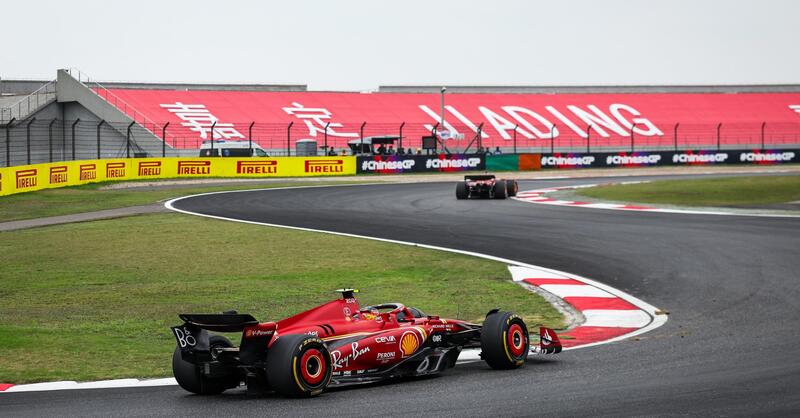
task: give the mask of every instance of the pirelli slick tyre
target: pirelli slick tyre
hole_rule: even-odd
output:
[[[515,197],[518,191],[518,182],[515,180],[506,180],[506,186],[507,196],[509,197]]]
[[[489,314],[483,324],[481,335],[481,357],[491,367],[495,369],[513,369],[522,366],[526,361],[529,349],[529,337],[527,328],[523,320],[518,316],[509,312],[502,311]]]
[[[332,374],[332,366],[330,354],[322,340],[316,337],[305,334],[290,334],[281,336],[270,348],[267,355],[267,379],[270,386],[280,394],[293,397],[310,397],[320,395],[330,382]]]
[[[497,199],[505,199],[507,196],[507,188],[506,181],[504,181],[500,180],[495,183],[494,188],[494,193],[493,197]]]
[[[234,370],[227,376],[211,378],[203,375],[198,366],[182,359],[180,348],[176,348],[173,354],[172,365],[174,377],[179,385],[184,389],[190,392],[201,395],[209,395],[218,394],[230,388],[236,387],[241,380],[238,372]],[[222,347],[233,347],[233,345],[225,336],[213,335],[209,337],[209,348]]]
[[[456,195],[457,199],[461,200],[463,199],[467,199],[469,194],[466,183],[464,182],[458,182],[456,188]]]

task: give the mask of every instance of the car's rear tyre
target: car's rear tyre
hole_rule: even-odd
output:
[[[201,395],[207,395],[218,394],[230,388],[237,387],[241,380],[238,371],[233,368],[228,376],[210,378],[202,374],[198,366],[182,359],[180,349],[177,346],[173,354],[172,365],[174,377],[179,385],[184,389],[190,392]],[[213,335],[209,337],[209,347],[212,349],[216,347],[233,347],[233,345],[225,336]]]
[[[529,339],[527,327],[522,319],[518,316],[509,312],[500,312],[490,313],[482,325],[481,340],[482,359],[494,369],[513,369],[522,366],[527,358],[529,350]]]
[[[502,181],[497,181],[494,186],[494,195],[493,197],[497,199],[505,199],[507,195],[506,188],[507,188],[506,183],[507,182],[500,180]]]
[[[507,196],[509,197],[515,197],[518,191],[518,182],[515,180],[506,180],[506,186]]]
[[[309,397],[321,394],[329,383],[332,375],[332,365],[330,355],[323,341],[316,337],[305,334],[290,334],[281,336],[270,348],[267,357],[267,379],[271,387],[277,392],[285,396],[300,397]]]
[[[468,198],[468,193],[467,186],[465,182],[458,182],[456,188],[456,196],[459,200]]]

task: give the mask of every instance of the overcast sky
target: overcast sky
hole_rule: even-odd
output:
[[[697,0],[643,1],[471,1],[406,0],[292,1],[56,1],[5,1],[0,11],[0,33],[4,40],[0,60],[0,78],[54,78],[57,68],[76,67],[95,79],[119,81],[265,83],[284,82],[306,84],[314,90],[371,90],[386,84],[476,84],[509,85],[800,83],[800,1],[701,1]]]

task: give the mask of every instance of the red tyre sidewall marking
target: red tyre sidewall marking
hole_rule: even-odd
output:
[[[322,352],[315,348],[311,348],[303,353],[300,363],[301,373],[304,381],[311,386],[315,386],[319,384],[324,380],[326,373],[326,363]],[[316,361],[318,368],[316,373],[312,375],[308,370],[308,365],[309,361]]]
[[[526,340],[524,332],[522,328],[519,324],[515,323],[509,327],[508,336],[508,346],[511,353],[513,357],[520,357],[524,355],[527,341]],[[518,344],[515,344],[515,336],[518,337]]]

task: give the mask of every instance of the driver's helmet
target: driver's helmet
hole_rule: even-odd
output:
[[[373,320],[379,317],[380,313],[377,309],[373,308],[371,308],[371,309],[363,311],[361,313],[362,318],[366,320]]]

